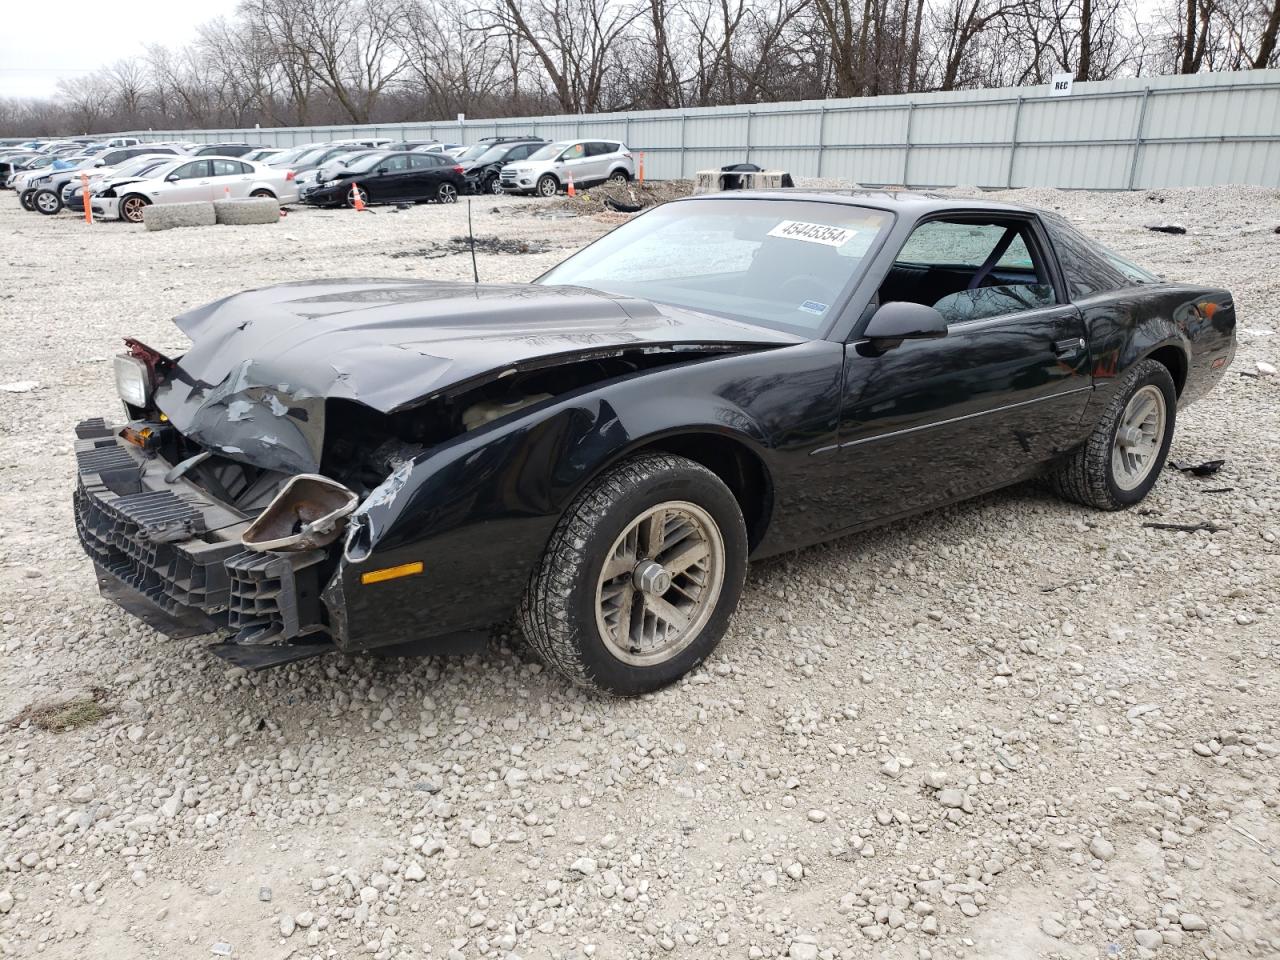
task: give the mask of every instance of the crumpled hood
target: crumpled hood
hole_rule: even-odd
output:
[[[386,413],[517,366],[631,347],[694,345],[765,347],[801,342],[798,336],[679,309],[577,287],[390,280],[334,280],[279,285],[238,294],[180,315],[175,321],[193,345],[177,364],[176,375],[157,391],[156,403],[181,433],[238,459],[275,469],[315,471],[321,451],[324,400],[344,397]]]

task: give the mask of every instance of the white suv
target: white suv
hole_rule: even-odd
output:
[[[584,187],[607,181],[622,183],[633,179],[635,174],[634,161],[626,145],[618,141],[587,139],[558,141],[544,146],[525,160],[504,167],[499,175],[503,191],[517,193],[533,193],[550,198],[567,187],[571,176],[575,187]]]

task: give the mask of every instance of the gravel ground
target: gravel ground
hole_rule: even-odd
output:
[[[1242,326],[1240,355],[1213,395],[1180,416],[1174,458],[1228,461],[1211,479],[1168,472],[1142,509],[1109,516],[1063,504],[1030,485],[753,567],[741,608],[717,656],[677,687],[633,702],[591,699],[544,671],[503,634],[484,656],[454,661],[368,661],[332,657],[255,676],[230,668],[191,642],[162,639],[101,599],[72,530],[70,429],[83,416],[117,413],[108,360],[125,334],[180,351],[173,313],[249,286],[330,275],[470,277],[468,255],[410,256],[465,232],[465,206],[294,213],[277,225],[166,231],[34,216],[0,196],[0,337],[0,718],[0,893],[0,956],[113,957],[239,957],[628,958],[1273,957],[1280,953],[1280,377],[1246,376],[1280,357],[1280,194],[1227,188],[1131,195],[1022,191],[1008,197],[1060,210],[1115,249],[1169,276],[1224,284],[1235,292]],[[482,278],[527,280],[609,226],[600,218],[550,219],[536,201],[486,198],[475,203],[476,234],[524,240],[541,254],[480,254]],[[1217,525],[1193,534],[1144,527],[1151,520]],[[1149,233],[1144,222],[1181,221],[1187,235]]]

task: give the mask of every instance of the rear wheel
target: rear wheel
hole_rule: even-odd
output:
[[[260,188],[251,192],[250,197],[253,198],[266,198],[275,199],[276,197],[274,193],[269,190],[264,188]]]
[[[537,182],[537,193],[544,197],[554,197],[558,192],[559,188],[559,184],[555,177],[549,174],[541,177]]]
[[[558,525],[526,591],[520,614],[523,631],[531,646],[543,660],[580,687],[620,696],[640,695],[673,683],[703,661],[716,647],[739,600],[746,571],[747,539],[741,511],[732,493],[714,473],[686,458],[655,452],[626,461],[595,480],[568,509]]]
[[[608,183],[615,185],[624,185],[631,179],[625,170],[619,169],[612,172],[608,179]]]
[[[55,215],[61,210],[63,205],[60,195],[53,190],[43,189],[35,192],[32,202],[35,210],[45,215]]]
[[[131,223],[143,223],[143,212],[150,202],[147,198],[137,194],[130,194],[122,199],[119,206],[121,218]]]
[[[456,186],[452,182],[446,181],[439,184],[436,190],[436,200],[440,203],[455,203],[458,198],[458,191]]]
[[[1050,475],[1051,486],[1063,498],[1104,510],[1126,509],[1143,500],[1157,481],[1167,457],[1176,422],[1176,390],[1170,371],[1162,364],[1153,360],[1142,360],[1126,374],[1087,441]]]

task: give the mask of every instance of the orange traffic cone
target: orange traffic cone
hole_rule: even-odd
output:
[[[81,186],[81,191],[84,219],[87,224],[92,224],[93,220],[92,209],[90,200],[89,179],[86,173],[80,174]]]
[[[576,196],[574,181],[572,171],[568,175],[567,195],[571,198],[577,197]]]
[[[352,189],[353,207],[358,212],[362,212],[366,209],[363,201],[362,194],[357,183],[353,182]]]

